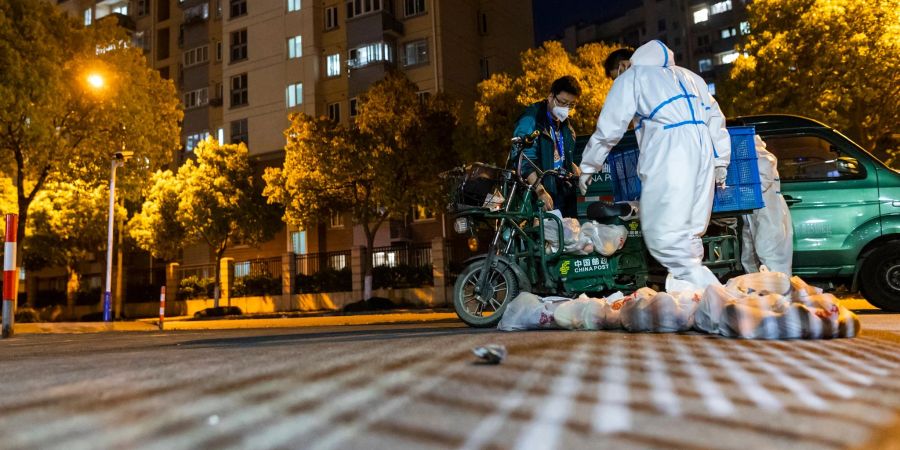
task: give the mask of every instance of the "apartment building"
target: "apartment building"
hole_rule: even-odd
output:
[[[592,42],[618,43],[636,47],[650,40],[658,39],[666,43],[674,52],[676,63],[702,75],[714,92],[716,81],[723,79],[738,54],[735,49],[741,37],[751,33],[745,9],[750,0],[643,0],[634,8],[627,10],[624,14],[594,23],[572,25],[565,29],[560,39],[566,49],[573,52],[577,47]]]
[[[350,124],[357,112],[359,95],[393,68],[402,70],[418,86],[423,97],[442,91],[462,101],[462,114],[471,114],[478,82],[496,71],[516,72],[520,53],[531,46],[533,37],[531,0],[93,0],[57,0],[57,5],[88,24],[114,13],[162,76],[175,81],[185,108],[182,137],[186,156],[204,138],[211,135],[224,142],[245,142],[260,166],[281,164],[289,113],[299,112],[328,117],[340,123]],[[237,260],[276,256],[285,252],[310,253],[346,250],[365,243],[362,231],[350,225],[350,218],[337,213],[330,221],[304,231],[287,228],[260,248],[238,247],[227,254]],[[417,241],[426,242],[447,232],[442,215],[420,210],[412,212],[410,219],[382,225],[375,245]],[[213,255],[203,245],[184,249],[183,264],[209,263]]]

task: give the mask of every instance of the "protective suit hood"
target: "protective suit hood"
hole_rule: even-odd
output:
[[[630,60],[631,64],[637,66],[647,66],[666,67],[675,64],[674,53],[665,44],[658,40],[653,40],[648,42],[636,49]]]

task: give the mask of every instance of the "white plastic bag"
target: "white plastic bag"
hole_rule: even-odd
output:
[[[778,272],[771,272],[767,270],[759,272],[742,275],[729,279],[725,286],[731,289],[735,289],[743,293],[748,293],[761,292],[765,294],[774,293],[782,295],[787,295],[791,289],[791,280],[786,274]]]
[[[536,295],[526,292],[522,292],[509,303],[498,325],[498,329],[502,331],[508,331],[542,329],[549,329],[556,328],[554,316],[555,311],[560,303],[551,301],[544,301]]]
[[[577,250],[580,228],[580,224],[576,218],[563,218],[558,210],[554,210],[549,212],[560,218],[563,226],[563,247],[565,252],[571,252]],[[545,249],[547,253],[555,253],[559,248],[559,234],[557,221],[553,219],[544,219],[544,231]]]

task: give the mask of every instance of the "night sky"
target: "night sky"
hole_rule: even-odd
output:
[[[617,16],[632,7],[640,4],[640,0],[533,0],[534,25],[535,33],[535,43],[538,45],[544,41],[562,34],[565,27],[581,22],[589,23],[597,20]]]

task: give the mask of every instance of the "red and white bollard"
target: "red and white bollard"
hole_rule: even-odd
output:
[[[18,272],[16,268],[16,244],[17,226],[18,218],[17,214],[7,214],[5,218],[6,220],[6,234],[4,250],[3,300],[2,311],[2,338],[8,338],[13,335],[14,327],[14,319],[17,296],[17,292]]]
[[[159,329],[162,330],[164,329],[165,307],[166,287],[162,285],[161,289],[160,298],[159,321]]]

